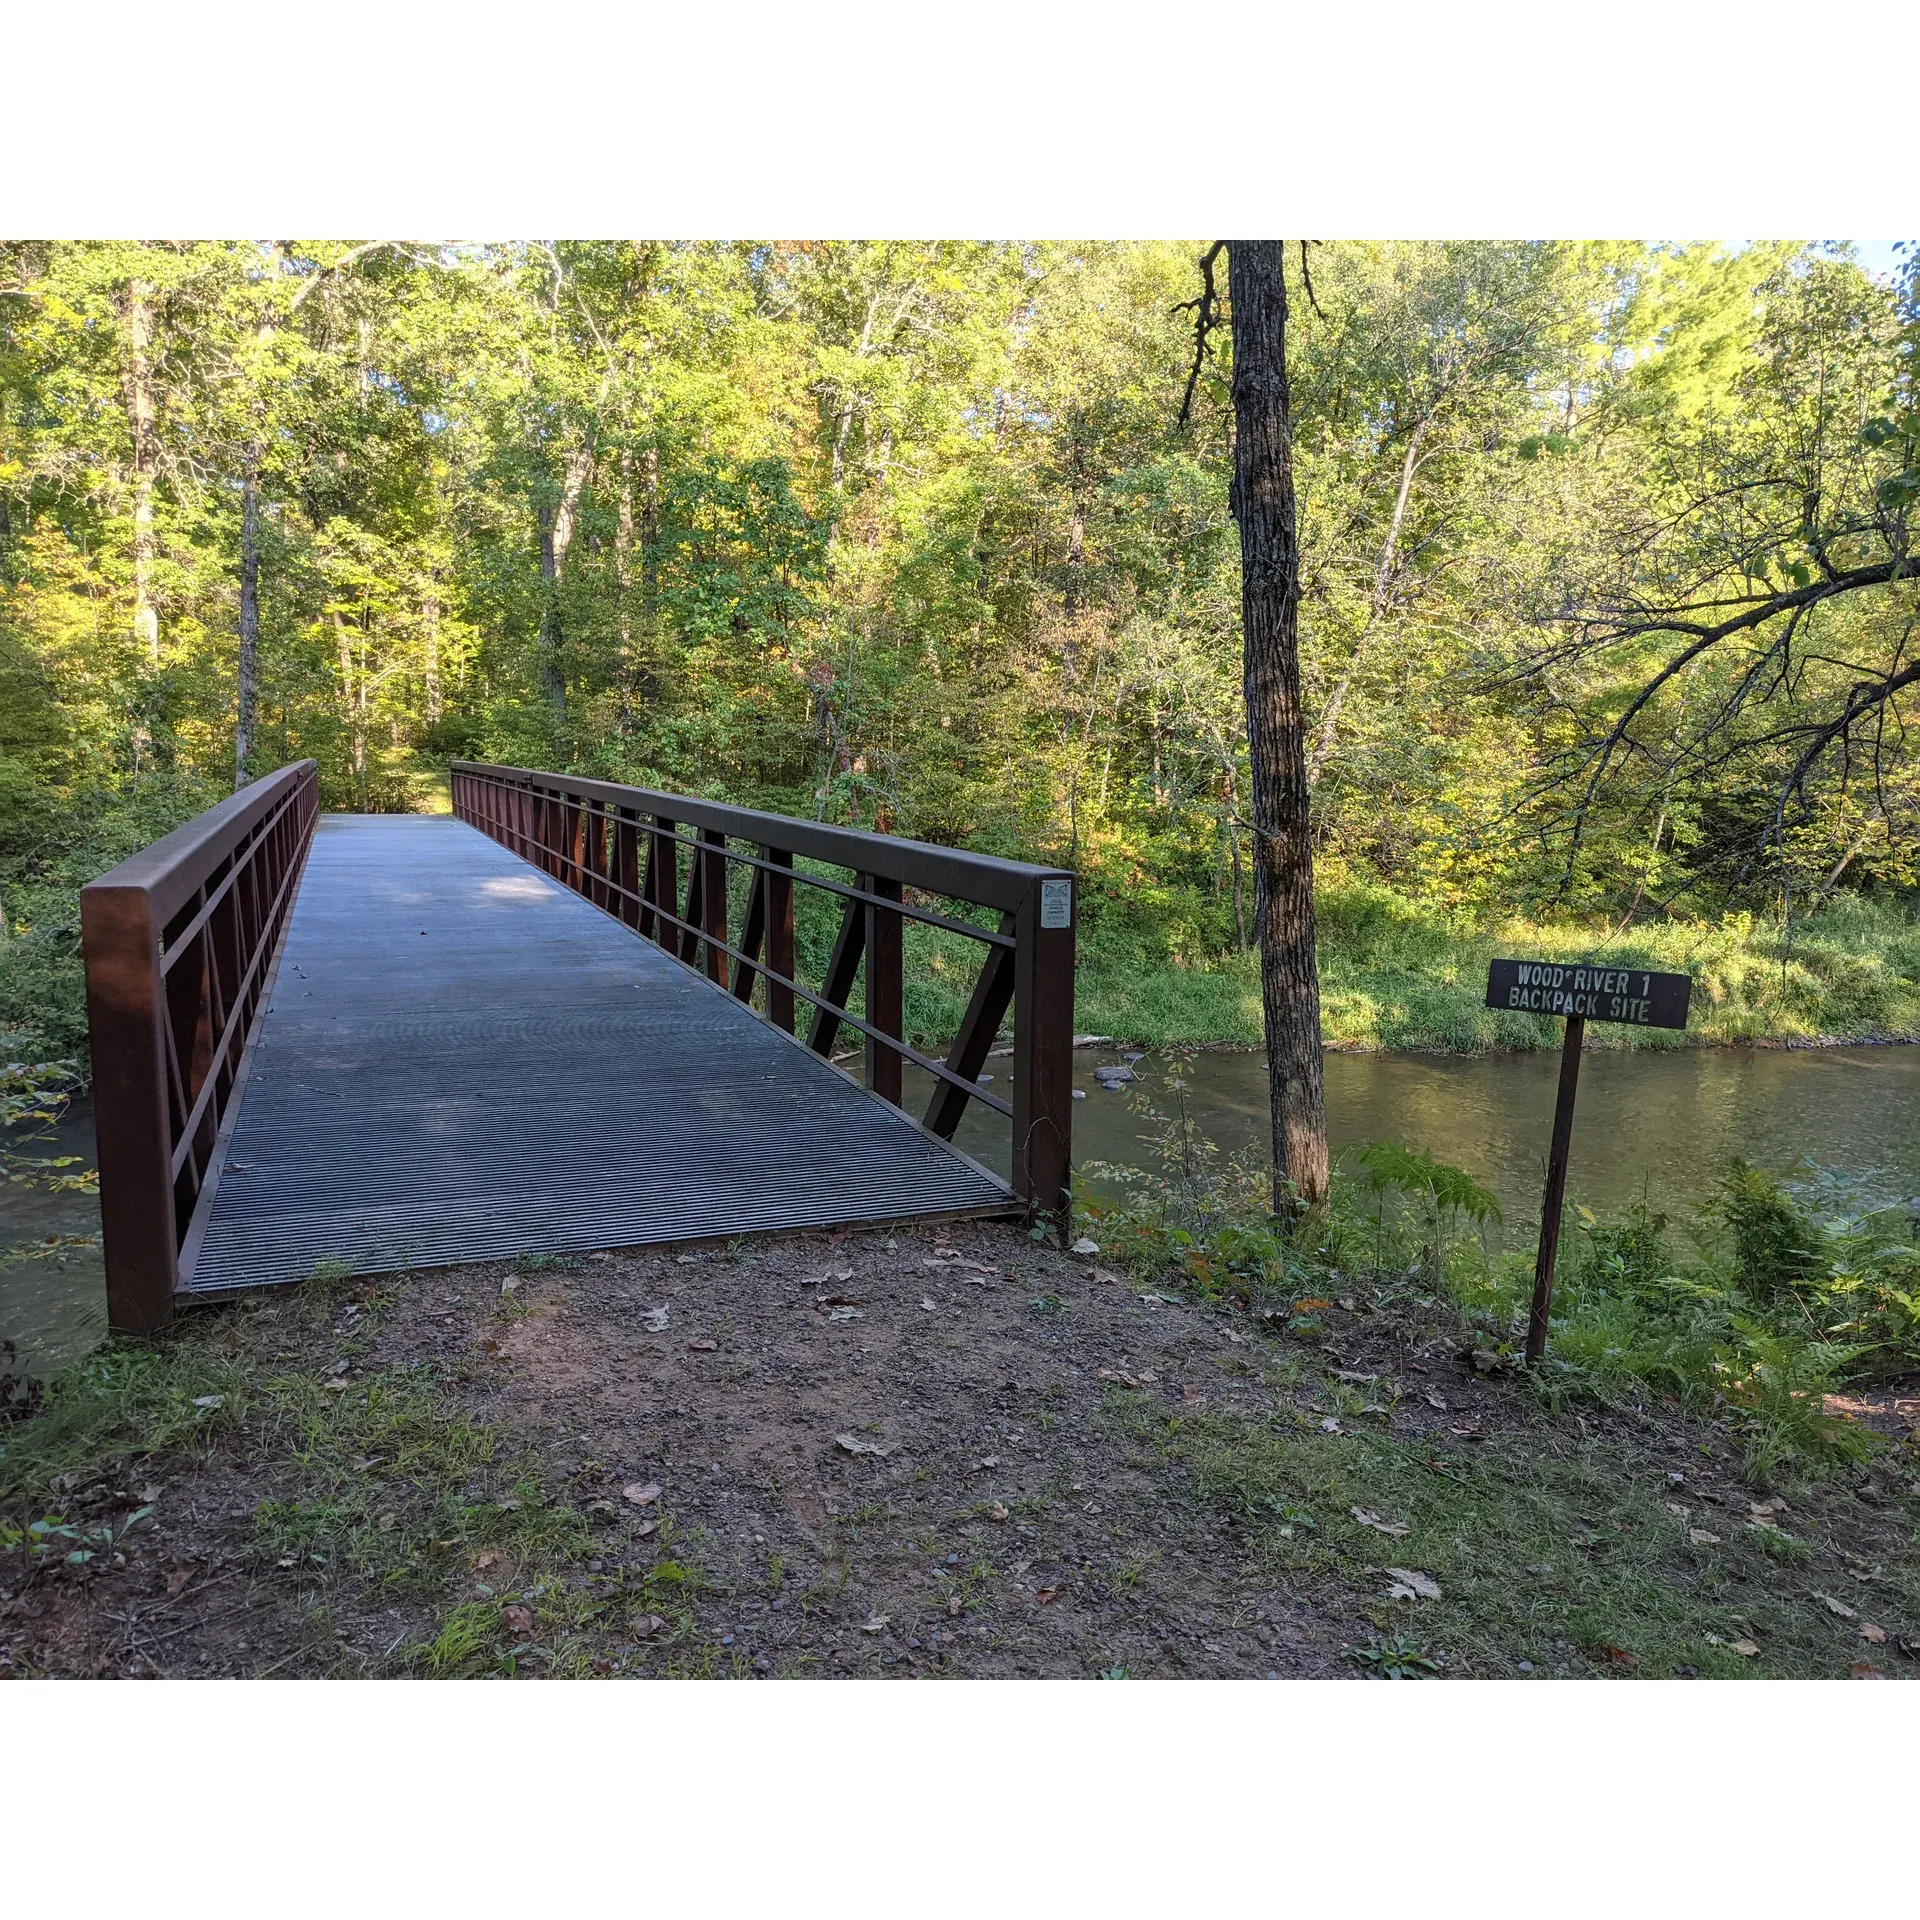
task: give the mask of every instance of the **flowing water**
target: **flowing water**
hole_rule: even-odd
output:
[[[1570,1164],[1569,1197],[1604,1214],[1642,1195],[1671,1212],[1701,1204],[1732,1155],[1789,1177],[1839,1176],[1854,1211],[1920,1196],[1920,1047],[1871,1047],[1806,1050],[1724,1048],[1590,1053],[1583,1057]],[[1509,1245],[1531,1242],[1537,1223],[1559,1065],[1559,1053],[1466,1055],[1414,1053],[1332,1054],[1325,1062],[1329,1130],[1333,1149],[1389,1138],[1466,1170],[1500,1198]],[[1075,1060],[1074,1151],[1076,1162],[1141,1163],[1148,1123],[1128,1108],[1129,1091],[1171,1112],[1167,1061],[1150,1053],[1135,1060],[1136,1087],[1109,1092],[1094,1071],[1123,1061],[1120,1052],[1082,1049]],[[1228,1152],[1260,1144],[1268,1137],[1267,1082],[1262,1058],[1246,1050],[1200,1051],[1182,1066],[1188,1107],[1201,1131]],[[961,1130],[960,1145],[1005,1173],[1004,1119],[975,1112]]]
[[[1847,1210],[1920,1201],[1920,1047],[1799,1050],[1720,1048],[1590,1054],[1583,1060],[1569,1182],[1569,1197],[1604,1214],[1642,1195],[1671,1212],[1701,1204],[1728,1159],[1736,1153],[1773,1172],[1802,1179],[1838,1178]],[[1325,1062],[1329,1124],[1334,1149],[1390,1138],[1465,1169],[1498,1195],[1508,1245],[1529,1245],[1536,1228],[1558,1066],[1557,1053],[1505,1055],[1339,1054]],[[41,1378],[88,1352],[106,1328],[96,1202],[90,1196],[0,1187],[0,1372],[11,1340],[19,1369]],[[1141,1164],[1148,1123],[1128,1107],[1127,1090],[1169,1110],[1167,1059],[1134,1055],[1135,1087],[1109,1092],[1094,1073],[1130,1056],[1086,1048],[1075,1055],[1075,1160]],[[1266,1076],[1256,1053],[1220,1050],[1197,1053],[1181,1069],[1195,1125],[1229,1152],[1261,1143],[1267,1131]],[[1008,1161],[1006,1120],[977,1106],[963,1123],[958,1144],[1004,1176]],[[49,1143],[19,1143],[35,1157],[92,1152],[91,1113],[77,1104]],[[989,1061],[996,1091],[1007,1091],[1009,1058]]]

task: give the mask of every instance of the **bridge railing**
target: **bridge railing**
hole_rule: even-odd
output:
[[[200,1244],[211,1172],[313,833],[318,811],[316,763],[304,759],[255,782],[82,888],[81,911],[109,1317],[116,1329],[147,1330],[163,1324]]]
[[[452,768],[452,810],[461,818],[558,879],[797,1038],[796,1002],[806,1003],[805,1044],[829,1059],[843,1026],[864,1036],[867,1087],[899,1108],[908,1061],[935,1081],[921,1125],[950,1141],[971,1101],[1007,1116],[1012,1128],[1011,1181],[1017,1196],[1064,1228],[1069,1204],[1075,903],[1071,872],[679,795],[539,770],[457,761]],[[904,1032],[904,927],[911,920],[983,945],[984,958],[959,1030],[940,1059],[909,1045]],[[795,961],[794,887],[811,886],[845,903],[825,975],[817,988],[803,984]],[[1012,1099],[991,1090],[979,1077],[1010,1006],[1013,1017]],[[748,871],[743,924],[736,938],[729,929],[729,871]],[[942,899],[998,913],[997,928],[982,927],[938,909]],[[795,867],[796,858],[841,869],[849,879],[831,879]],[[849,1002],[864,963],[864,1004],[857,1014]]]

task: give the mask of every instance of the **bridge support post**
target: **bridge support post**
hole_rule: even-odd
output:
[[[1034,1215],[1065,1237],[1071,1225],[1071,1112],[1075,942],[1073,884],[1069,879],[1035,880],[1016,911],[1012,1184]]]

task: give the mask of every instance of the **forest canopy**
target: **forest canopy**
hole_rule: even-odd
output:
[[[33,1021],[37,982],[72,967],[73,887],[247,777],[311,754],[333,809],[412,809],[452,756],[570,769],[1077,866],[1091,940],[1199,969],[1246,945],[1246,765],[1227,343],[1215,335],[1184,421],[1200,243],[247,242],[0,244],[0,1020]],[[1915,883],[1913,510],[1920,499],[1920,260],[1876,278],[1842,245],[1327,241],[1304,251],[1290,339],[1302,551],[1301,649],[1318,872],[1468,921],[1517,911],[1591,927],[1810,908],[1843,887],[1898,896]]]

